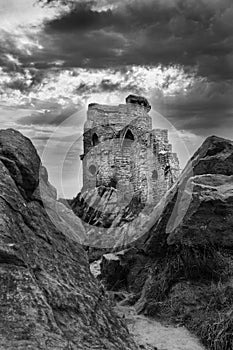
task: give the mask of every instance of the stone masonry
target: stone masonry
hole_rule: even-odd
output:
[[[87,120],[84,127],[84,153],[81,157],[83,164],[83,187],[82,192],[91,190],[98,187],[102,186],[115,188],[121,195],[121,203],[128,202],[135,196],[143,203],[157,204],[166,191],[171,187],[176,180],[179,174],[179,163],[177,154],[172,152],[172,146],[168,140],[168,130],[152,129],[152,120],[148,113],[151,108],[147,100],[143,97],[131,95],[126,98],[126,104],[121,104],[117,106],[102,105],[94,103],[90,104],[87,113]]]

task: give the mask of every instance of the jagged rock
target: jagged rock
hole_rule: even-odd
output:
[[[61,225],[66,226],[67,208],[55,200],[56,194],[48,182],[47,172],[42,168],[41,185],[38,190],[40,160],[31,142],[19,133],[13,130],[2,130],[0,134],[0,211],[1,215],[0,230],[0,350],[15,350],[44,349],[48,350],[69,349],[77,350],[110,349],[133,349],[137,348],[121,320],[116,315],[112,309],[104,290],[95,278],[91,275],[85,252],[82,248],[64,228],[60,230],[50,219],[48,211],[62,213]],[[77,224],[78,229],[82,230],[81,222]]]

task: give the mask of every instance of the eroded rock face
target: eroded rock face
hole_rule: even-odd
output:
[[[60,231],[53,224],[49,218],[45,209],[46,204],[54,204],[51,210],[56,207],[56,194],[53,188],[48,182],[47,172],[42,168],[42,191],[47,195],[45,205],[41,200],[38,188],[40,160],[31,142],[19,133],[13,130],[1,130],[0,135],[0,211],[1,215],[0,228],[0,349],[8,350],[47,349],[45,350],[69,349],[90,350],[97,349],[101,350],[106,349],[137,349],[124,325],[111,308],[104,290],[91,274],[85,252],[79,244]],[[65,213],[68,209],[59,203],[58,209]]]

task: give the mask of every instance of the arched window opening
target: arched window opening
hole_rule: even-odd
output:
[[[171,170],[170,165],[167,165],[164,170],[164,175],[166,179],[171,172]]]
[[[99,139],[96,133],[94,133],[92,137],[92,145],[95,146],[99,143]]]
[[[125,139],[127,139],[133,141],[134,141],[134,136],[132,132],[130,131],[132,130],[127,130],[125,137]]]
[[[152,178],[153,180],[157,180],[158,178],[158,173],[155,169],[152,173]]]
[[[95,165],[91,165],[89,168],[89,173],[90,171],[91,175],[95,175],[96,173],[97,168],[96,167]]]
[[[134,137],[133,132],[132,134],[131,130],[127,130],[127,131],[124,138],[123,143],[123,147],[131,146],[133,141],[134,141],[135,138]]]

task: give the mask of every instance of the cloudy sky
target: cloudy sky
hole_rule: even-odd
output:
[[[0,128],[14,127],[32,139],[44,161],[49,169],[51,181],[57,186],[57,175],[60,165],[59,161],[66,152],[65,163],[63,170],[67,196],[74,196],[80,184],[76,174],[81,172],[78,160],[81,149],[82,139],[81,135],[87,104],[91,102],[110,103],[114,104],[123,103],[126,96],[130,93],[142,94],[148,98],[153,108],[152,116],[155,127],[164,122],[174,130],[187,148],[186,156],[179,151],[183,146],[175,145],[184,166],[188,152],[192,153],[208,135],[216,134],[233,140],[233,0],[87,0],[62,1],[12,0],[0,0]],[[71,148],[71,140],[77,141]]]

